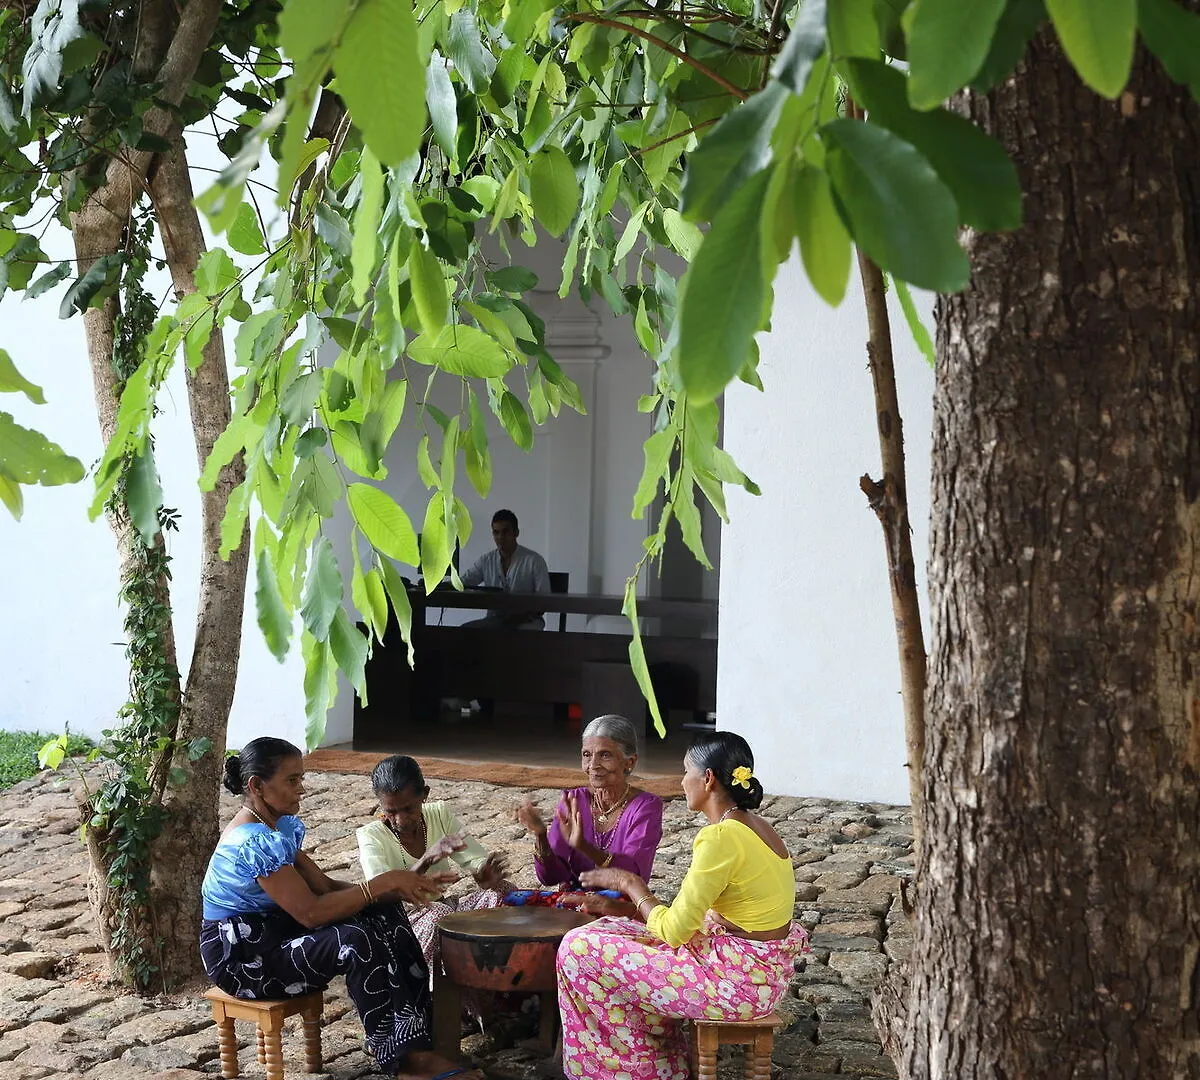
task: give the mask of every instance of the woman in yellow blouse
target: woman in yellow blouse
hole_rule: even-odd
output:
[[[701,1019],[745,1020],[769,1014],[785,992],[797,954],[804,949],[808,935],[792,920],[795,898],[794,871],[786,847],[771,825],[754,813],[764,793],[753,773],[753,756],[744,738],[728,731],[702,736],[685,755],[682,785],[689,809],[702,813],[708,822],[695,836],[692,862],[674,903],[663,904],[636,873],[610,868],[585,872],[580,879],[587,888],[619,889],[631,902],[639,918],[606,917],[566,934],[558,952],[558,984],[563,1033],[563,1069],[569,1080],[579,1077],[687,1080],[687,1049],[681,1021]]]

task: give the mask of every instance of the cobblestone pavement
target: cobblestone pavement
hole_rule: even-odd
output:
[[[70,782],[45,774],[0,793],[0,1080],[52,1080],[65,1076],[104,1080],[186,1080],[219,1075],[215,1032],[197,985],[177,995],[145,999],[108,984],[86,897],[87,857],[77,838],[78,819]],[[795,858],[797,885],[796,917],[812,932],[811,952],[801,963],[780,1009],[789,1022],[776,1036],[773,1073],[776,1080],[823,1080],[830,1076],[888,1077],[896,1075],[871,1026],[867,996],[891,961],[908,953],[912,935],[897,898],[900,879],[911,873],[911,822],[907,808],[768,795],[760,812],[777,827]],[[309,830],[306,848],[326,870],[357,880],[354,828],[368,818],[374,803],[365,777],[309,773],[303,815]],[[431,781],[432,797],[449,799],[484,846],[508,851],[518,885],[532,885],[531,846],[511,817],[511,808],[526,792],[482,783]],[[464,1049],[495,1080],[561,1076],[554,1065],[515,1044],[535,1028],[534,1016],[506,1017],[464,1041]],[[362,1048],[361,1029],[340,981],[328,991],[322,1039],[327,1077],[341,1080],[377,1076]],[[668,802],[653,884],[664,898],[673,894],[683,876],[699,820],[679,799]],[[263,1076],[263,1068],[255,1062],[251,1026],[238,1024],[243,1076]],[[289,1031],[283,1039],[287,1076],[303,1075],[299,1031]],[[559,793],[538,788],[529,793],[548,813]],[[733,1057],[722,1060],[721,1076],[741,1075]],[[223,795],[222,820],[233,814],[236,800]]]

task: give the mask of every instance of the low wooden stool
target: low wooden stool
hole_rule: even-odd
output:
[[[773,1013],[764,1017],[747,1021],[715,1021],[701,1020],[693,1022],[693,1050],[695,1057],[695,1076],[700,1080],[716,1080],[718,1047],[724,1044],[745,1046],[744,1076],[749,1080],[770,1080],[774,1029],[785,1024],[784,1018]]]
[[[238,1019],[254,1021],[257,1029],[257,1061],[266,1067],[267,1080],[283,1080],[284,1073],[281,1040],[283,1020],[298,1013],[302,1016],[304,1037],[305,1072],[318,1074],[323,1069],[320,1028],[323,1006],[323,993],[318,991],[299,997],[274,1000],[257,1000],[232,997],[214,986],[202,995],[211,1002],[214,1022],[217,1026],[222,1078],[230,1080],[239,1076],[238,1050],[233,1021]]]

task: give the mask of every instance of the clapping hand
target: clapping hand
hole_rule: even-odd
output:
[[[423,873],[431,866],[454,853],[463,850],[466,846],[465,837],[460,833],[454,833],[443,836],[428,847],[425,853],[417,863],[413,866],[413,870],[418,873]]]
[[[474,875],[475,881],[481,888],[500,891],[504,885],[508,867],[505,855],[500,852],[493,852]]]
[[[372,887],[377,901],[393,902],[401,900],[417,906],[423,906],[440,897],[445,888],[457,880],[457,875],[451,871],[420,874],[413,871],[392,870],[372,880]]]
[[[578,849],[585,840],[582,812],[578,804],[577,796],[572,792],[565,792],[563,804],[556,811],[555,817],[564,838],[572,849]]]
[[[645,885],[639,877],[631,872],[616,868],[600,868],[580,873],[580,881],[583,886],[590,890],[607,889],[617,891],[626,896],[630,896],[639,884],[645,890]]]
[[[546,834],[546,826],[540,812],[528,796],[514,808],[514,818],[531,834],[535,836]]]

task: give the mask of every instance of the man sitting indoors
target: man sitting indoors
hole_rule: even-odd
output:
[[[501,509],[493,516],[491,525],[495,549],[481,556],[461,577],[464,586],[493,588],[513,593],[550,593],[550,583],[547,563],[540,554],[518,544],[519,526],[517,517],[511,510]],[[485,617],[465,623],[468,627],[540,630],[545,627],[542,612],[508,612],[492,610]]]

